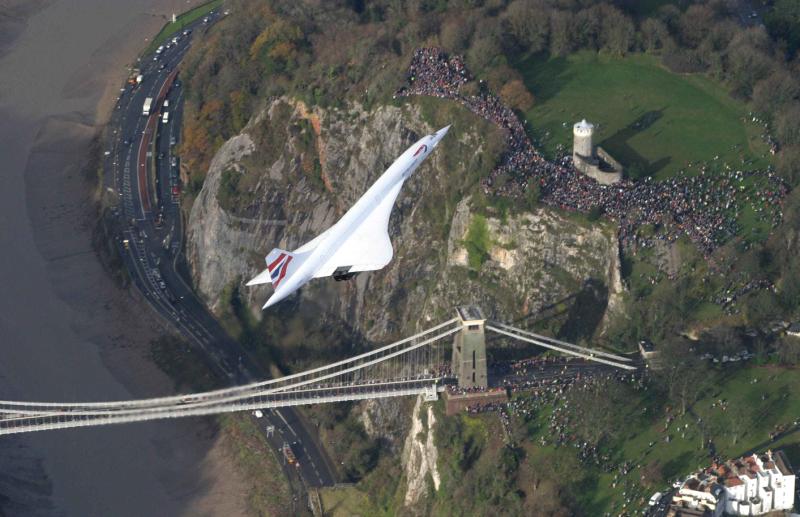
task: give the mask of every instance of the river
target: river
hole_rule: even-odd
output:
[[[159,331],[153,329],[156,317],[135,294],[117,289],[92,249],[93,216],[90,197],[91,184],[84,175],[89,145],[98,123],[106,117],[125,73],[124,67],[159,29],[172,9],[186,10],[186,0],[12,0],[0,4],[0,18],[6,18],[0,28],[0,357],[0,398],[8,400],[108,400],[169,393],[171,382],[147,360],[148,343]],[[139,424],[47,432],[0,438],[0,515],[139,516],[197,514],[196,502],[218,486],[218,475],[206,468],[215,430],[205,420],[191,419],[183,421]],[[220,513],[213,503],[202,512]]]

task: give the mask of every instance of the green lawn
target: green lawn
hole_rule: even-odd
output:
[[[531,132],[542,144],[544,151],[551,156],[559,143],[571,149],[573,123],[585,117],[596,125],[595,142],[603,147],[622,163],[630,177],[650,175],[660,178],[668,177],[693,161],[711,161],[716,157],[740,169],[743,159],[753,161],[744,166],[749,169],[761,168],[769,164],[766,145],[759,139],[759,127],[745,121],[748,106],[731,99],[723,86],[704,76],[674,74],[663,68],[653,56],[639,54],[621,58],[589,52],[580,52],[564,58],[544,59],[533,57],[516,64],[536,100],[534,106],[526,115]]]
[[[751,366],[738,369],[732,366],[715,374],[716,382],[710,393],[693,405],[692,412],[673,421],[666,432],[663,410],[652,411],[661,403],[644,397],[631,398],[630,403],[631,412],[626,420],[612,455],[619,461],[625,460],[639,466],[625,476],[618,476],[614,487],[614,475],[589,467],[570,473],[570,482],[582,484],[588,489],[580,496],[580,507],[594,509],[593,514],[608,512],[615,514],[623,511],[622,503],[628,496],[635,500],[627,509],[643,506],[652,493],[666,488],[666,482],[661,486],[645,487],[641,484],[642,467],[657,462],[666,481],[687,476],[691,471],[709,464],[707,452],[702,446],[704,437],[697,423],[697,417],[702,418],[706,431],[705,438],[711,438],[722,458],[737,457],[752,450],[785,449],[794,465],[800,461],[800,432],[792,433],[775,443],[768,443],[769,434],[779,424],[790,424],[800,417],[800,398],[791,395],[800,389],[800,376],[796,369],[767,366]],[[535,464],[574,461],[574,450],[567,448],[542,447],[537,444],[539,436],[548,433],[546,423],[550,411],[546,409],[536,417],[537,433],[530,438],[526,448],[531,462]],[[728,404],[723,410],[717,402],[721,399]],[[643,408],[650,408],[648,414],[643,413]]]
[[[175,23],[169,21],[153,39],[149,46],[145,50],[143,54],[146,55],[152,53],[159,46],[178,31],[182,31],[185,26],[208,14],[211,11],[222,5],[223,0],[210,0],[210,1],[196,7],[177,16]]]
[[[320,490],[320,495],[324,512],[324,514],[333,517],[348,517],[361,514],[366,509],[370,508],[368,497],[360,490],[354,486],[350,486],[339,488],[324,488]]]

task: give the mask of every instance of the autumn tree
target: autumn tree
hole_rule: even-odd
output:
[[[526,111],[532,107],[534,100],[533,96],[528,90],[524,84],[520,79],[514,79],[504,84],[499,93],[500,97],[505,103],[513,108],[523,111]]]

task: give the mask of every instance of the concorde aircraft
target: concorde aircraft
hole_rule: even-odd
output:
[[[388,233],[389,218],[396,199],[404,182],[434,149],[449,130],[449,126],[422,138],[406,150],[344,215],[337,223],[315,238],[292,252],[275,248],[266,257],[267,269],[248,282],[247,287],[271,282],[275,291],[263,306],[263,310],[282,300],[314,278],[333,276],[335,280],[348,280],[360,272],[382,269],[392,260],[393,248]]]

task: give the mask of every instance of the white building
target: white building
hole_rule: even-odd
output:
[[[775,511],[791,510],[794,504],[795,484],[795,475],[785,455],[780,451],[773,453],[769,451],[763,455],[752,455],[712,466],[687,478],[673,499],[670,508],[670,515],[699,515],[704,513],[716,517],[722,514],[746,516],[759,515]]]
[[[780,510],[791,510],[794,504],[795,484],[795,476],[784,454],[780,450],[775,453],[769,451],[761,456],[755,455],[728,462],[717,469],[724,475],[724,482],[728,496],[725,511],[733,515],[757,515]]]

